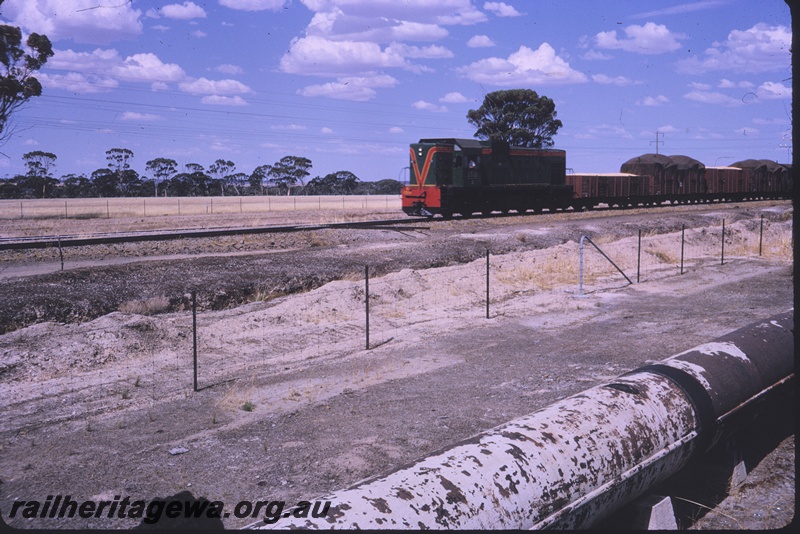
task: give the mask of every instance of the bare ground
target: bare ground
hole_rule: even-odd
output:
[[[0,509],[5,513],[13,499],[44,499],[47,495],[70,494],[79,499],[110,499],[120,494],[146,500],[183,491],[223,502],[312,499],[384,471],[652,361],[657,360],[793,306],[792,250],[778,240],[791,228],[790,204],[768,203],[735,207],[580,214],[454,221],[401,230],[320,231],[289,235],[68,249],[66,271],[0,280],[0,323],[7,333],[0,337],[0,377],[4,405],[0,419]],[[576,241],[582,233],[621,255],[620,243],[635,242],[637,229],[644,229],[649,250],[643,284],[629,286],[611,271],[587,277],[587,298],[574,298]],[[752,483],[769,503],[775,523],[757,522],[755,528],[767,528],[793,518],[794,508],[780,501],[795,480],[784,473],[794,449],[792,440],[768,475]],[[192,392],[190,314],[185,313],[192,288],[200,298],[200,392]],[[113,528],[134,526],[137,521],[105,518],[63,521],[14,519],[16,527]],[[672,240],[686,227],[695,252],[709,251],[709,258],[694,258],[679,276],[673,248],[656,248],[658,240]],[[49,250],[34,254],[1,253],[1,265],[8,269],[61,269]],[[364,350],[362,265],[370,264],[373,323],[371,350]],[[720,266],[709,243],[721,216],[731,230],[728,261]],[[483,317],[481,274],[486,248],[492,250],[492,318]],[[759,259],[752,251],[757,217],[763,212],[772,235],[770,253]],[[224,524],[231,529],[253,521],[229,517]],[[92,267],[69,268],[78,260],[92,262]],[[170,455],[169,449],[188,448],[186,454]]]

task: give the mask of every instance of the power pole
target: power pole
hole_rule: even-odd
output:
[[[658,131],[656,131],[656,139],[653,143],[652,141],[650,142],[651,146],[654,142],[656,146],[656,154],[658,154],[659,153],[658,148],[660,143],[664,143],[659,141],[659,135],[663,136],[664,134]]]

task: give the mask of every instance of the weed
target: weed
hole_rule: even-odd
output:
[[[246,401],[241,407],[242,410],[247,412],[251,412],[254,410],[255,406],[251,401]]]
[[[124,390],[121,396],[123,400],[127,400],[131,398],[131,394],[129,390]]]
[[[139,376],[137,376],[134,383],[134,387],[140,387],[141,383],[141,377]]]
[[[164,296],[141,300],[137,300],[127,301],[119,305],[119,311],[125,313],[143,315],[152,315],[168,311],[170,304],[170,299]]]

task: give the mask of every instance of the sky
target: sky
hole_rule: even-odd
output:
[[[49,36],[56,53],[36,76],[43,85],[43,95],[33,99],[12,117],[13,134],[0,149],[0,177],[26,172],[22,154],[39,150],[57,155],[54,175],[85,174],[107,166],[106,150],[125,147],[133,152],[132,168],[144,176],[147,161],[161,157],[208,167],[217,159],[230,160],[244,173],[292,154],[312,160],[311,177],[348,170],[364,181],[408,178],[408,145],[426,137],[473,138],[476,128],[466,120],[467,111],[479,108],[486,94],[503,89],[526,88],[553,99],[562,127],[554,138],[555,147],[567,151],[567,167],[575,172],[618,172],[622,162],[645,153],[685,154],[712,167],[750,158],[791,161],[791,17],[783,0],[552,0],[203,0],[179,1],[82,0],[5,0],[0,7],[0,22]]]

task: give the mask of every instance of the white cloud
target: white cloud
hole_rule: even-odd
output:
[[[485,10],[492,12],[499,17],[517,17],[522,15],[514,7],[507,4],[503,2],[486,2],[483,6]]]
[[[446,112],[449,110],[444,106],[438,106],[432,103],[422,100],[420,100],[413,103],[412,107],[419,110],[426,111],[441,113],[442,112]]]
[[[445,47],[433,45],[425,47],[420,47],[408,45],[401,43],[393,43],[386,49],[386,53],[392,54],[396,54],[403,57],[412,58],[427,58],[432,59],[450,58],[454,57],[454,53]]]
[[[187,1],[182,4],[171,4],[163,6],[160,11],[160,14],[168,18],[184,20],[199,18],[206,18],[207,15],[204,9],[190,1]],[[150,15],[150,9],[147,14]]]
[[[596,75],[592,75],[592,80],[597,83],[604,84],[612,84],[618,86],[625,86],[629,85],[640,84],[641,82],[635,81],[623,76],[611,77],[604,74],[598,74]]]
[[[709,84],[708,84],[697,82],[693,82],[689,84],[689,87],[701,91],[708,91],[713,87]]]
[[[680,46],[678,40],[685,37],[680,34],[673,34],[663,25],[658,25],[652,22],[647,22],[644,26],[632,25],[623,28],[626,38],[622,39],[618,38],[616,30],[598,33],[595,37],[596,45],[603,49],[616,49],[643,54],[659,54],[677,50]]]
[[[450,92],[443,97],[439,99],[440,102],[447,103],[465,103],[471,101],[459,92]]]
[[[636,102],[637,105],[645,106],[658,107],[670,101],[666,96],[662,95],[655,96],[657,97],[648,96]]]
[[[343,100],[358,101],[368,101],[376,96],[375,88],[383,88],[392,87],[397,84],[397,80],[391,76],[385,75],[377,75],[368,77],[347,77],[341,78],[336,81],[323,84],[308,86],[298,91],[298,94],[311,97],[325,97]]]
[[[317,75],[336,75],[361,73],[383,68],[400,67],[411,67],[400,54],[388,47],[384,50],[377,43],[352,41],[333,41],[317,36],[309,36],[294,39],[290,46],[290,50],[280,59],[280,69],[284,72],[296,74]]]
[[[600,52],[593,50],[589,50],[580,57],[585,60],[608,60],[613,59],[613,56]]]
[[[653,11],[635,14],[628,17],[632,19],[649,18],[666,15],[684,14],[696,11],[714,8],[724,6],[729,0],[702,0],[696,2],[681,4]]]
[[[210,70],[213,70],[225,74],[230,75],[234,75],[243,74],[243,69],[237,65],[229,64],[221,64]]]
[[[483,48],[496,46],[495,42],[489,37],[485,35],[475,35],[467,42],[467,46],[471,48]]]
[[[204,32],[200,30],[194,30],[196,31],[192,31],[191,34],[194,37],[199,38],[203,38],[207,36],[208,35]]]
[[[54,42],[64,39],[71,39],[83,43],[105,44],[114,41],[131,39],[142,33],[141,11],[133,8],[132,3],[128,2],[121,3],[113,9],[98,9],[98,0],[6,0],[2,6],[3,16],[15,24],[30,32],[38,32],[46,35]]]
[[[71,72],[63,75],[58,74],[54,75],[43,73],[38,74],[37,78],[44,87],[50,89],[62,89],[73,93],[84,94],[107,92],[119,86],[118,82],[112,78],[104,77],[88,77],[80,73],[75,72]]]
[[[185,73],[178,65],[165,63],[152,53],[131,55],[123,59],[115,49],[98,49],[91,52],[75,52],[71,50],[55,50],[55,55],[46,63],[49,70],[71,71],[65,75],[50,75],[42,79],[47,79],[48,87],[68,90],[81,93],[102,92],[116,87],[119,81],[149,83],[154,84],[154,89],[165,88],[164,84],[178,82],[185,79]]]
[[[536,51],[525,46],[521,46],[517,52],[513,53],[506,59],[494,57],[481,60],[457,69],[461,75],[475,82],[496,86],[548,84],[581,83],[588,81],[586,75],[571,68],[567,62],[557,55],[551,46],[545,42]]]
[[[729,96],[722,93],[709,91],[702,91],[696,90],[682,95],[687,99],[708,104],[720,105],[732,107],[744,103],[740,100]]]
[[[141,113],[137,112],[125,111],[121,116],[121,120],[132,121],[142,121],[149,122],[159,120],[163,118],[159,115],[153,114]]]
[[[792,89],[784,86],[783,84],[774,82],[765,82],[760,85],[756,91],[757,97],[769,99],[792,99]]]
[[[216,105],[237,106],[243,106],[248,105],[246,101],[238,95],[233,96],[213,95],[208,95],[201,98],[201,103],[206,104]]]
[[[396,134],[404,134],[405,132],[405,130],[403,128],[399,127],[392,127],[390,128],[389,129],[389,133]]]
[[[252,89],[238,81],[230,79],[220,80],[212,80],[202,77],[200,78],[180,83],[179,88],[186,93],[198,95],[200,94],[207,95],[224,95],[252,93]]]
[[[751,73],[790,69],[792,32],[786,26],[771,26],[760,23],[747,30],[734,30],[730,32],[726,41],[722,43],[716,42],[701,55],[677,62],[678,71],[683,73],[698,74],[716,70],[727,70],[738,73],[745,72]]]
[[[236,10],[253,11],[263,11],[265,10],[278,11],[282,9],[286,3],[286,0],[219,0],[220,5]]]
[[[633,139],[633,136],[624,127],[613,125],[602,124],[595,126],[591,126],[580,133],[573,135],[577,139],[590,139],[615,137],[613,138]]]
[[[324,127],[320,129],[320,133],[321,133],[324,135],[330,135],[335,133],[334,130],[328,127]]]

